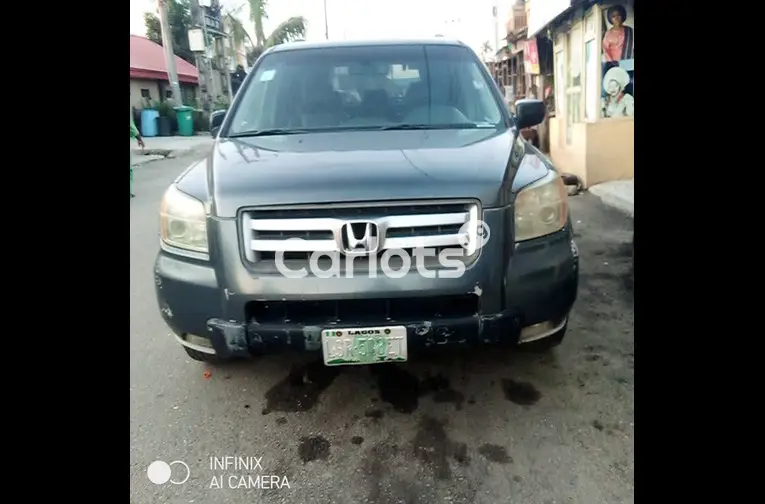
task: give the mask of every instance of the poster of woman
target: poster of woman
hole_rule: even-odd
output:
[[[609,27],[605,30],[602,45],[604,58],[606,62],[617,62],[623,60],[629,60],[634,58],[634,31],[632,27],[624,23],[627,21],[627,9],[622,5],[613,5],[605,10],[606,23]]]
[[[603,83],[602,93],[604,117],[631,116],[634,109],[634,10],[630,2],[603,7],[603,36],[601,44],[603,68],[602,67]],[[620,88],[617,94],[613,94],[616,87]],[[630,103],[627,108],[624,103]],[[618,71],[610,72],[614,69]],[[608,74],[611,78],[607,79]]]
[[[607,95],[603,100],[603,117],[632,117],[634,114],[634,97],[624,92],[631,79],[627,72],[623,69],[619,67],[613,67],[606,72],[603,81],[604,88],[606,89]]]

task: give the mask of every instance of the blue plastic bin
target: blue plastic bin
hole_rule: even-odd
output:
[[[155,137],[158,135],[157,126],[157,118],[159,117],[159,113],[157,110],[149,109],[144,109],[141,113],[141,133],[143,137]]]

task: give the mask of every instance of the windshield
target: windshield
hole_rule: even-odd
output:
[[[468,48],[456,46],[393,45],[389,46],[323,48],[276,52],[265,56],[248,84],[232,117],[227,134],[231,136],[273,132],[369,129],[396,129],[397,125],[426,129],[451,128],[496,128],[503,124],[502,112],[477,58]]]

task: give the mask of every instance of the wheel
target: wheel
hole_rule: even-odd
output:
[[[559,331],[545,338],[518,345],[520,350],[536,353],[544,353],[549,351],[561,344],[565,336],[567,328],[567,322]]]
[[[211,364],[220,364],[226,361],[213,354],[209,354],[198,351],[185,346],[182,347],[190,358],[196,361],[203,362]]]

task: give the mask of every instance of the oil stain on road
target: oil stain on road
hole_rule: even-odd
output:
[[[512,463],[513,459],[507,453],[506,449],[501,446],[490,444],[484,444],[479,447],[478,452],[487,459],[493,462],[503,464]]]
[[[262,412],[265,415],[275,411],[282,412],[302,412],[311,410],[316,404],[320,396],[331,384],[339,373],[338,368],[325,366],[321,361],[314,361],[306,365],[297,366],[292,369],[288,376],[275,385],[265,393],[266,405]]]
[[[439,403],[453,403],[458,411],[462,408],[465,399],[462,393],[452,389],[448,379],[439,374],[421,379],[397,365],[382,364],[369,369],[376,376],[381,400],[391,405],[396,412],[410,414],[417,410],[420,398],[429,394],[433,394],[433,401]]]
[[[321,436],[302,437],[298,449],[298,454],[302,462],[306,463],[317,460],[325,460],[328,458],[330,450],[330,442]]]
[[[462,465],[468,465],[470,461],[466,444],[451,441],[447,435],[443,423],[431,417],[426,416],[420,420],[418,430],[413,441],[413,448],[415,457],[426,466],[430,468],[437,479],[444,480],[451,479],[451,469],[449,463],[450,458]]]
[[[502,389],[506,399],[518,405],[529,406],[537,403],[541,399],[541,394],[532,384],[525,382],[517,381],[510,379],[502,379]]]

